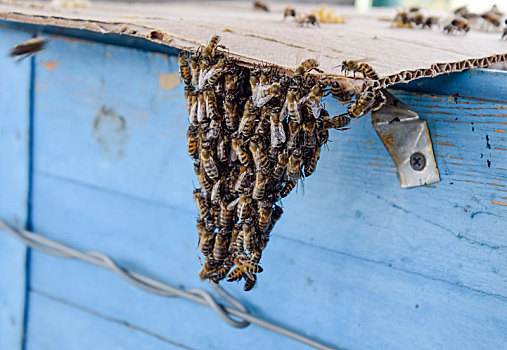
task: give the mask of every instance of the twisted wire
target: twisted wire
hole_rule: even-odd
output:
[[[125,268],[117,264],[110,257],[103,253],[95,251],[82,252],[32,232],[15,228],[0,219],[0,229],[21,241],[26,245],[48,254],[63,258],[78,259],[110,270],[115,272],[128,282],[141,289],[154,294],[167,297],[179,297],[211,308],[224,321],[233,327],[244,328],[252,323],[320,350],[337,350],[337,348],[329,346],[300,334],[292,331],[268,321],[259,318],[250,314],[244,305],[234,298],[217,284],[210,282],[215,291],[223,297],[230,305],[225,305],[217,301],[213,295],[204,289],[192,289],[186,290],[169,285]]]

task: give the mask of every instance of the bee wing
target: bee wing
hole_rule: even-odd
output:
[[[315,100],[317,101],[313,101],[311,106],[312,112],[314,116],[315,119],[318,119],[320,116],[321,107],[321,103],[320,100]]]
[[[214,201],[218,199],[220,184],[221,184],[221,180],[218,180],[213,186],[211,194],[211,200]]]
[[[240,199],[240,197],[238,197],[227,205],[227,210],[230,211],[234,209],[237,205]]]
[[[194,102],[191,108],[191,110],[189,116],[189,120],[192,125],[197,125],[197,117],[198,101]]]
[[[296,103],[298,107],[301,105],[302,105],[308,100],[311,95],[311,92],[310,92],[298,101]]]
[[[203,69],[199,75],[198,84],[199,89],[203,89],[206,81],[206,77],[208,70],[209,69],[205,69],[204,71]]]
[[[230,149],[230,161],[233,162],[237,160],[238,159],[236,150],[232,147]]]
[[[203,121],[205,117],[205,106],[199,101],[198,100],[197,115],[197,120],[199,123]]]
[[[268,95],[262,98],[259,98],[256,103],[255,103],[257,107],[261,107],[263,106],[272,99],[273,95]]]
[[[280,143],[284,143],[286,141],[286,137],[283,125],[281,122],[278,125],[278,131]]]
[[[238,128],[238,132],[241,133],[245,127],[246,125],[249,121],[249,117],[245,115],[241,118],[240,124]]]
[[[285,102],[282,108],[282,110],[280,116],[280,122],[286,118],[288,109],[288,102],[286,99]]]

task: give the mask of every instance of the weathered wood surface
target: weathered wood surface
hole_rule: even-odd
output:
[[[507,341],[506,178],[507,168],[505,100],[494,88],[486,99],[459,97],[457,102],[447,96],[396,91],[396,95],[428,121],[442,181],[435,185],[407,190],[401,189],[391,159],[365,117],[353,123],[350,131],[331,133],[330,151],[324,151],[315,175],[283,202],[285,213],[275,229],[262,261],[265,271],[260,276],[259,286],[247,295],[235,284],[225,286],[256,314],[336,346],[354,349],[373,348],[418,349],[441,348],[501,348]],[[186,156],[186,119],[182,85],[178,84],[175,58],[127,48],[54,37],[46,51],[36,57],[36,95],[34,135],[33,222],[35,231],[83,250],[101,250],[111,255],[121,264],[165,281],[187,287],[206,287],[198,279],[197,235],[194,231],[195,210],[191,195],[194,179],[192,161]],[[303,345],[253,326],[243,330],[232,329],[217,318],[212,311],[187,302],[153,296],[134,288],[109,272],[78,262],[64,260],[33,252],[27,349],[52,349],[54,344],[71,349],[110,349],[118,338],[129,339],[124,344],[147,344],[147,348],[225,349],[254,347],[304,349]],[[474,74],[460,92],[461,96],[474,96]],[[343,107],[328,99],[325,104],[331,113],[343,112]],[[91,339],[79,342],[85,332]]]
[[[30,59],[18,63],[6,55],[11,47],[30,38],[30,34],[12,30],[0,28],[0,217],[16,227],[25,228],[27,217],[27,208],[29,177],[28,161],[29,157],[29,137]],[[26,288],[25,277],[26,247],[0,229],[0,349],[21,349],[23,333],[23,320]]]

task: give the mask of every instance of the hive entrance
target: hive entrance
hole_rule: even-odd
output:
[[[212,38],[208,46],[192,55],[182,50],[179,57],[181,77],[186,86],[185,91],[190,125],[188,129],[188,152],[195,161],[194,166],[201,188],[194,189],[194,197],[198,210],[197,229],[199,236],[199,248],[206,258],[198,277],[218,282],[227,277],[228,281],[245,279],[244,290],[251,290],[256,282],[257,274],[263,271],[260,262],[262,253],[268,243],[271,231],[283,212],[279,203],[280,199],[288,196],[302,178],[309,176],[315,171],[321,148],[328,141],[328,128],[344,128],[351,120],[346,116],[330,117],[321,104],[321,100],[326,91],[326,86],[316,80],[309,72],[318,68],[315,60],[306,60],[297,68],[293,77],[279,74],[273,66],[261,66],[250,69],[239,66],[225,55],[215,51],[219,38]]]

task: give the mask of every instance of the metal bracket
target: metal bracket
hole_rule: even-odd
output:
[[[402,189],[406,188],[420,186],[441,181],[434,156],[431,140],[426,121],[419,119],[418,114],[411,110],[404,104],[391,94],[384,90],[383,92],[387,100],[383,107],[372,113],[372,125],[387,149],[397,167]]]

